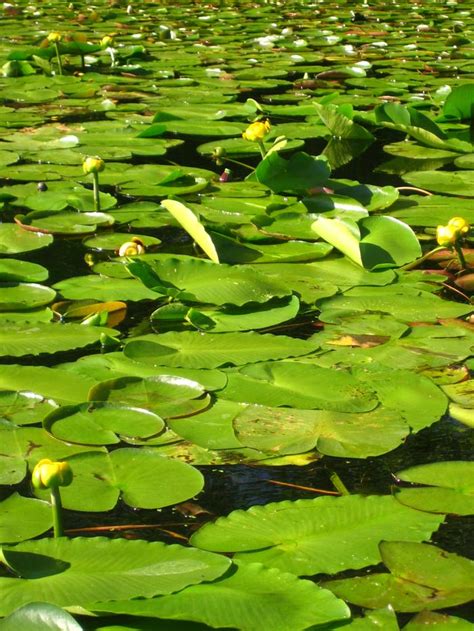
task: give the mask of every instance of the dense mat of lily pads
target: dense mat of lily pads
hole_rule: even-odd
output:
[[[97,521],[117,506],[156,510],[199,497],[208,465],[303,466],[330,457],[347,461],[378,457],[400,448],[414,434],[435,424],[474,426],[472,290],[474,202],[474,14],[467,3],[448,1],[392,4],[313,2],[127,3],[19,2],[0,7],[0,210],[0,490],[0,630],[124,630],[203,631],[210,628],[284,631],[349,629],[353,631],[473,628],[461,606],[474,596],[474,565],[468,558],[433,545],[431,537],[443,523],[474,513],[473,463],[461,460],[424,463],[394,472],[393,494],[352,495],[336,475],[331,496],[277,502],[234,511],[198,528],[184,545],[125,538],[47,536],[53,525],[48,480],[36,465],[53,466],[64,510],[97,514]]]

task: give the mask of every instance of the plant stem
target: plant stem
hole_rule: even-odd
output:
[[[257,141],[260,151],[262,159],[264,159],[266,154],[266,151],[265,146],[262,139],[257,139]]]
[[[59,487],[52,487],[50,490],[50,496],[51,504],[53,515],[53,521],[54,537],[56,538],[64,536],[63,524],[62,519],[62,506],[60,494]]]
[[[63,75],[63,69],[61,57],[59,50],[59,46],[57,42],[54,43],[55,48],[58,66],[58,69],[59,75]]]
[[[400,267],[401,270],[410,270],[415,268],[429,258],[434,254],[438,252],[446,249],[446,246],[438,246],[427,253],[421,257],[412,262]]]
[[[457,242],[454,246],[454,248],[459,259],[459,262],[462,270],[464,270],[467,268],[467,264],[464,255],[462,248]]]
[[[335,471],[330,474],[330,478],[331,482],[338,492],[342,495],[350,495],[350,493],[346,486],[344,484],[339,476]]]
[[[225,162],[230,162],[246,168],[252,171],[254,170],[254,167],[251,166],[247,164],[237,160],[233,158],[229,158],[227,155],[224,159]]]
[[[94,203],[95,211],[99,213],[101,209],[100,204],[99,178],[98,174],[99,173],[95,172],[91,175],[93,175],[93,191]]]

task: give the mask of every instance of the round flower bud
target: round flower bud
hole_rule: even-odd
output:
[[[97,157],[87,157],[83,162],[83,170],[86,175],[93,173],[98,173],[104,170],[105,166],[104,161],[100,157],[96,156]]]
[[[460,235],[467,234],[470,228],[469,224],[464,218],[460,217],[454,217],[449,220],[447,226],[456,231]]]
[[[100,42],[100,46],[103,48],[107,48],[113,45],[113,41],[114,41],[112,36],[107,35],[103,37]]]
[[[53,43],[58,43],[61,41],[62,37],[62,35],[58,32],[51,32],[47,37],[48,42]]]
[[[72,471],[69,464],[67,462],[61,461],[54,462],[48,459],[41,459],[36,465],[33,470],[32,477],[32,483],[34,488],[40,490],[48,489],[63,486],[67,486],[71,484],[73,477]]]

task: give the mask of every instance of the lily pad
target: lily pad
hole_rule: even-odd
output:
[[[362,496],[352,495],[338,498],[322,497],[312,500],[287,501],[252,507],[247,511],[238,510],[225,517],[221,517],[214,523],[203,526],[191,538],[191,543],[199,548],[222,552],[235,552],[237,558],[247,563],[260,562],[268,566],[289,570],[298,575],[311,575],[319,573],[334,573],[348,569],[360,568],[380,562],[378,544],[380,540],[397,540],[402,536],[414,541],[424,540],[442,523],[442,518],[403,507],[390,496]]]
[[[50,234],[46,234],[39,232],[34,233],[27,231],[15,224],[2,223],[0,226],[0,254],[7,255],[12,255],[31,251],[43,248],[49,245],[53,242],[53,236]]]
[[[327,590],[323,590],[310,581],[299,579],[291,574],[271,568],[267,568],[259,563],[245,564],[238,563],[232,566],[232,571],[215,582],[192,586],[169,596],[138,601],[125,601],[107,604],[101,602],[89,607],[94,611],[127,614],[203,622],[215,628],[237,628],[247,631],[261,627],[284,631],[329,623],[335,620],[344,620],[351,614],[342,600],[337,599]]]
[[[214,579],[225,571],[231,562],[223,557],[176,545],[168,545],[158,542],[132,541],[123,539],[111,540],[100,537],[93,538],[47,539],[22,543],[12,548],[2,547],[2,555],[9,567],[22,578],[1,577],[0,581],[3,596],[1,612],[4,616],[20,605],[43,600],[60,606],[85,605],[100,598],[105,601],[121,598],[146,597],[178,591],[191,584]],[[97,567],[101,570],[92,574],[90,567]],[[62,589],[56,587],[59,580]]]
[[[52,412],[44,419],[43,426],[58,439],[73,443],[96,445],[118,444],[122,437],[146,438],[161,432],[165,425],[163,420],[154,413],[144,409],[97,403],[86,403],[79,406],[64,406]]]
[[[403,481],[415,483],[419,485],[427,485],[420,488],[402,488],[398,490],[395,496],[397,500],[405,505],[422,510],[437,513],[445,513],[463,515],[469,515],[474,513],[474,462],[450,461],[415,466],[397,473],[397,478]]]

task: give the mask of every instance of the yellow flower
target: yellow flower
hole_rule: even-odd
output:
[[[93,173],[98,173],[104,170],[105,166],[104,161],[100,157],[96,156],[97,157],[87,157],[83,162],[83,170],[86,175]]]
[[[457,241],[458,235],[457,231],[448,225],[444,226],[442,225],[437,226],[436,237],[438,244],[443,247],[449,246],[453,246]]]
[[[464,218],[460,217],[454,217],[449,220],[447,225],[453,230],[458,233],[459,236],[465,234],[469,231],[470,227],[468,223]]]
[[[139,255],[145,253],[145,247],[142,241],[137,237],[133,237],[130,241],[123,243],[120,247],[118,251],[119,256],[123,257],[124,256],[132,256]]]
[[[47,40],[51,43],[57,43],[61,41],[62,37],[62,35],[58,32],[52,32],[47,36]]]
[[[107,35],[103,37],[100,42],[100,46],[103,48],[107,48],[111,46],[112,46],[113,42],[114,41],[112,36]]]
[[[249,125],[245,131],[242,135],[243,138],[250,141],[261,141],[269,132],[271,128],[270,122],[267,120],[263,121],[257,121]]]
[[[54,462],[49,459],[41,459],[36,465],[33,470],[32,477],[32,483],[35,489],[49,489],[61,486],[67,486],[72,483],[73,475],[70,466],[67,462]]]

